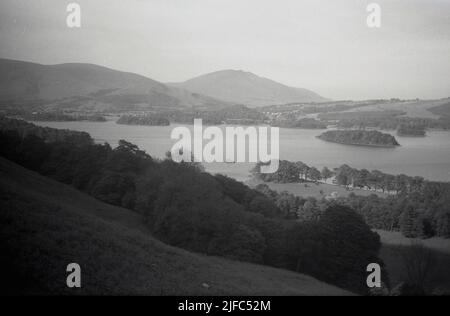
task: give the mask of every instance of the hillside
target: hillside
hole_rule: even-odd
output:
[[[447,102],[446,103],[429,108],[428,107],[428,111],[432,112],[433,114],[441,116],[448,117],[450,116],[450,102]],[[446,100],[448,101],[448,99]]]
[[[359,112],[367,112],[382,111],[380,112],[392,111],[403,112],[402,115],[413,118],[422,118],[437,119],[444,114],[439,109],[445,109],[445,104],[449,102],[448,98],[444,99],[428,100],[415,99],[417,100],[400,100],[396,99],[386,100],[368,100],[369,104],[345,111],[343,113],[356,111]],[[357,102],[351,101],[350,105]]]
[[[68,186],[41,176],[0,157],[0,222],[2,226],[0,232],[2,258],[9,258],[1,261],[10,278],[2,281],[2,288],[10,293],[61,294],[87,294],[212,295],[345,295],[350,293],[318,281],[311,277],[283,270],[196,254],[166,245],[150,236],[141,216],[131,211],[103,203]],[[73,290],[65,287],[65,267],[70,261],[81,264],[82,278],[82,289]]]
[[[176,88],[167,86],[154,80],[136,74],[119,71],[91,64],[76,63],[52,65],[43,65],[34,63],[4,59],[0,59],[0,100],[45,100],[46,105],[50,107],[79,108],[83,110],[141,110],[151,107],[207,107],[226,106],[225,102]]]
[[[233,70],[224,70],[207,74],[179,83],[171,83],[170,85],[233,103],[236,103],[254,107],[288,103],[293,102],[321,102],[327,100],[314,92],[301,88],[295,88],[287,86],[266,78],[260,77],[252,73],[248,72]]]

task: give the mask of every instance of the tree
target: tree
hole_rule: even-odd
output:
[[[350,208],[342,205],[331,205],[322,215],[319,221],[320,229],[320,238],[323,243],[323,253],[327,254],[322,260],[323,279],[332,282],[345,288],[356,290],[359,292],[364,292],[368,289],[365,282],[366,276],[365,269],[360,269],[373,262],[382,263],[378,257],[378,253],[381,246],[380,240],[378,234],[372,232],[370,228],[365,222],[363,218]],[[341,271],[347,271],[344,275]]]
[[[380,239],[377,233],[371,231],[370,227],[365,223],[363,218],[350,208],[342,205],[334,204],[327,208],[318,221],[312,224],[306,223],[306,227],[310,227],[307,234],[299,232],[293,234],[294,248],[291,252],[296,253],[297,260],[289,259],[296,264],[296,270],[302,273],[311,274],[319,279],[359,293],[367,293],[365,268],[370,263],[376,262],[382,265],[382,261],[378,257],[378,253],[381,246]]]
[[[408,191],[408,176],[407,176],[403,174],[399,174],[401,175],[397,175],[395,179],[395,189],[398,195],[399,194],[406,194]]]
[[[236,230],[232,234],[228,243],[229,247],[226,251],[227,256],[231,258],[250,262],[259,263],[263,263],[263,255],[265,251],[266,247],[264,238],[260,232],[245,225],[239,225]]]
[[[333,172],[328,168],[327,167],[323,167],[322,172],[321,170],[321,175],[322,177],[325,181],[333,176]]]
[[[370,182],[374,184],[375,189],[382,189],[384,193],[384,191],[383,180],[385,176],[381,171],[377,170],[372,170],[370,177]]]
[[[260,192],[266,196],[272,201],[276,201],[278,194],[275,190],[271,190],[268,185],[264,183],[259,183],[255,188],[256,190]]]
[[[278,209],[274,206],[272,202],[268,201],[266,197],[262,196],[255,196],[251,201],[249,204],[248,210],[252,212],[261,214],[267,217],[276,217],[278,214]]]
[[[277,199],[276,204],[278,207],[282,212],[284,218],[288,219],[292,219],[297,217],[297,213],[298,207],[296,203],[297,201],[296,197],[292,194],[289,193],[285,191],[284,191],[279,194]]]
[[[400,229],[402,233],[406,237],[411,238],[415,238],[422,237],[423,233],[423,224],[419,212],[412,205],[408,205],[401,215],[400,222]]]
[[[311,167],[309,170],[309,176],[312,181],[317,181],[321,179],[321,175],[320,171],[316,168],[315,167]]]
[[[286,183],[298,182],[299,178],[299,170],[295,163],[283,160],[279,162],[279,167],[276,173],[278,177],[277,181],[279,182]]]
[[[370,172],[366,169],[361,169],[357,174],[356,178],[354,182],[354,185],[358,187],[370,187],[368,183],[368,181],[370,178]]]
[[[415,192],[420,192],[424,183],[424,179],[421,177],[415,176],[417,177],[410,178],[410,186],[412,191]]]
[[[304,163],[300,161],[299,161],[295,163],[295,165],[298,171],[299,175],[299,179],[302,180],[307,180],[308,178],[309,166]]]
[[[444,238],[450,238],[450,212],[446,211],[442,211],[437,215],[436,222],[436,235]]]
[[[304,203],[303,205],[298,208],[297,216],[300,221],[317,221],[320,217],[321,213],[321,209],[319,208],[317,204],[317,200],[313,197],[309,197]]]
[[[348,165],[345,164],[337,168],[335,172],[336,176],[337,183],[340,185],[348,186],[348,185],[352,184],[353,180],[352,175],[353,171],[352,170]]]
[[[435,258],[431,250],[427,248],[419,241],[413,241],[411,245],[403,248],[401,253],[406,274],[406,281],[403,287],[403,295],[425,295],[427,282],[434,264]]]
[[[106,172],[95,184],[92,189],[91,194],[98,199],[107,203],[115,205],[122,206],[132,209],[134,208],[135,198],[135,188],[134,179],[130,176],[124,174],[113,172]]]

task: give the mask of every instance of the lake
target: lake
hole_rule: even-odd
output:
[[[331,168],[337,167],[345,163],[356,168],[376,169],[391,174],[398,174],[402,173],[413,176],[421,176],[426,179],[440,181],[450,181],[450,131],[428,131],[426,137],[400,137],[392,133],[402,146],[394,148],[380,148],[344,145],[326,142],[316,138],[323,130],[288,129],[280,127],[280,159],[292,161],[301,161],[320,170],[324,166]],[[182,125],[174,124],[167,126],[143,126],[119,125],[112,121],[105,122],[33,122],[37,125],[88,132],[97,142],[107,142],[115,147],[121,138],[132,142],[152,156],[162,158],[176,141],[171,139],[170,135],[173,128]],[[204,163],[205,169],[212,173],[222,173],[241,181],[248,179],[250,169],[255,165],[248,163]],[[193,126],[188,126],[191,130]]]

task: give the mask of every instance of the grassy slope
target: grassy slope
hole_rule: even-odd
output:
[[[384,244],[391,245],[408,246],[412,244],[412,239],[404,236],[399,232],[394,232],[379,230],[375,231],[380,235],[381,241]],[[439,251],[450,255],[450,239],[448,239],[437,237],[432,237],[434,238],[422,239],[419,241],[425,246],[433,250]]]
[[[436,294],[442,291],[448,295],[450,294],[450,276],[449,272],[450,262],[450,254],[438,251],[432,250],[432,264],[427,274],[425,285],[429,294],[435,292]],[[406,271],[404,253],[408,251],[409,246],[405,246],[388,244],[383,244],[379,255],[385,264],[392,287],[394,287],[400,283],[407,280],[407,275]]]
[[[213,295],[345,295],[350,293],[319,281],[311,277],[283,270],[196,254],[166,245],[150,236],[141,216],[128,210],[105,204],[70,187],[38,175],[0,157],[0,251],[2,255],[1,264],[10,277],[2,282],[2,290],[8,293],[67,294],[88,294]],[[82,272],[82,289],[69,289],[65,287],[66,265],[71,262],[80,263]],[[203,287],[206,282],[210,287]]]
[[[439,118],[439,115],[435,114],[428,110],[434,107],[439,106],[448,102],[448,99],[442,99],[438,100],[415,100],[404,102],[395,102],[393,103],[388,101],[383,103],[378,103],[360,107],[355,109],[351,109],[343,112],[351,112],[355,111],[359,112],[372,111],[377,111],[396,110],[406,112],[406,116],[410,117],[433,118]]]
[[[402,236],[399,232],[390,232],[379,230],[375,231],[380,235],[382,246],[380,253],[380,257],[385,263],[391,281],[391,285],[395,285],[406,280],[405,260],[404,255],[414,240]],[[450,240],[437,237],[421,240],[420,243],[431,250],[433,261],[432,266],[427,277],[427,285],[430,291],[437,289],[443,289],[446,293],[450,293],[450,276],[449,272],[450,262]]]

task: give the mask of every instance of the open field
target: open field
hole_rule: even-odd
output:
[[[382,243],[388,245],[410,246],[414,240],[404,236],[399,232],[392,232],[380,230],[375,230],[380,236]],[[425,239],[419,239],[420,243],[429,248],[435,250],[445,253],[450,254],[450,239],[446,239],[437,237]]]
[[[348,112],[384,111],[393,110],[399,111],[406,112],[406,116],[410,117],[431,118],[437,119],[439,116],[427,110],[427,109],[447,103],[448,103],[448,99],[441,100],[416,100],[400,102],[394,102],[378,103],[360,107],[353,109],[344,111],[341,113]]]
[[[297,196],[308,197],[314,197],[318,199],[326,196],[332,194],[330,193],[337,192],[337,197],[342,197],[347,196],[351,193],[358,195],[367,196],[373,194],[375,194],[381,197],[385,197],[388,195],[381,192],[364,190],[358,189],[351,189],[347,190],[346,188],[341,186],[324,183],[283,183],[265,182],[253,180],[250,180],[247,184],[252,187],[253,187],[261,183],[267,184],[269,188],[278,192],[286,191],[293,194]]]
[[[103,203],[81,192],[21,167],[0,157],[0,251],[6,260],[0,260],[1,268],[9,277],[2,279],[2,290],[9,294],[49,294],[182,295],[347,295],[351,293],[319,281],[311,277],[284,270],[197,254],[166,245],[151,236],[141,215],[129,210]],[[72,262],[80,263],[82,288],[77,289],[66,288],[66,265]]]

